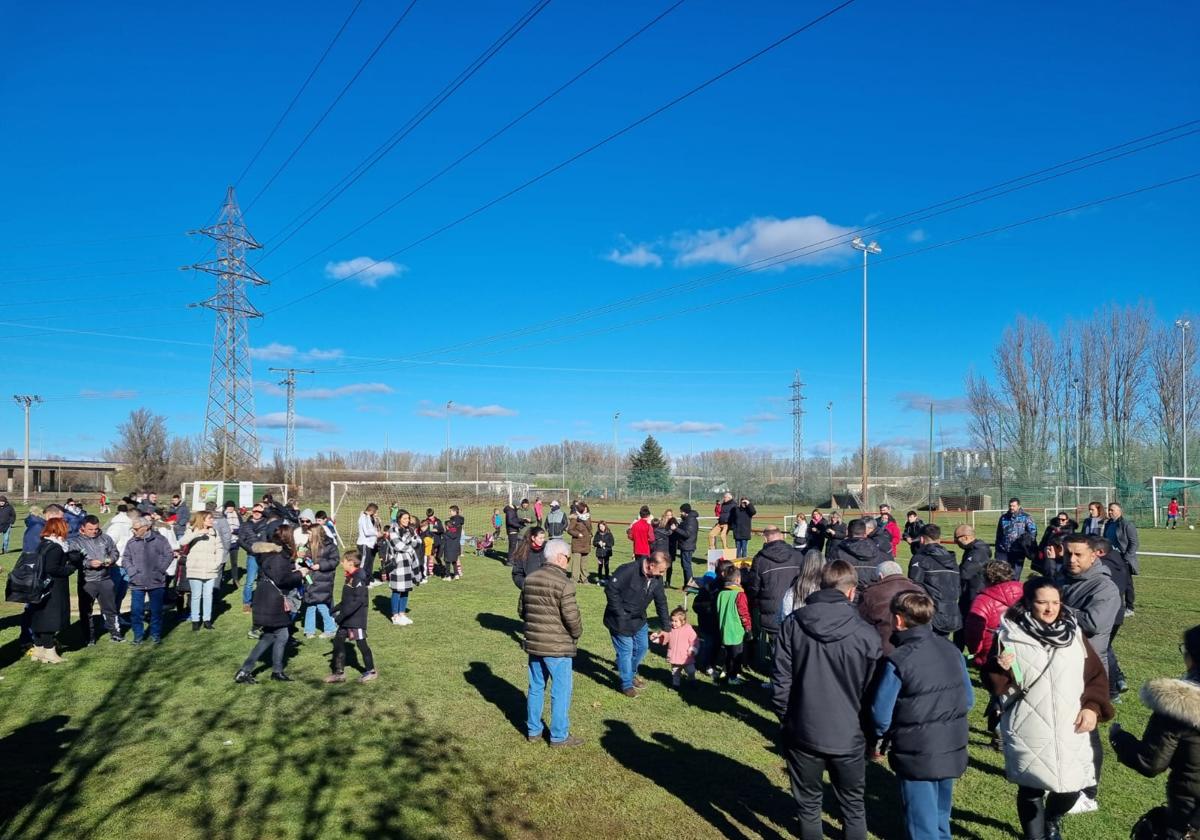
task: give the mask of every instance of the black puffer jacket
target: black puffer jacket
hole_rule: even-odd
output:
[[[761,628],[772,635],[779,633],[779,615],[784,594],[792,587],[801,570],[804,552],[794,548],[781,539],[766,543],[754,557],[750,568],[743,576],[743,586],[750,601],[758,604]]]
[[[878,565],[883,562],[892,559],[890,552],[884,554],[873,540],[867,538],[848,539],[838,542],[828,558],[831,562],[839,559],[844,560],[854,566],[858,577],[858,586],[860,592],[880,577]]]
[[[334,583],[337,570],[340,564],[338,549],[332,540],[324,539],[319,556],[310,556],[311,567],[309,573],[313,583],[306,583],[302,600],[305,605],[332,604]]]
[[[932,625],[937,633],[948,634],[961,629],[963,621],[959,608],[959,600],[961,593],[959,568],[953,555],[941,546],[934,544],[926,544],[919,547],[909,562],[909,578],[923,586],[935,603],[936,610]]]
[[[681,514],[674,534],[678,550],[695,552],[697,545],[697,538],[699,530],[699,521],[698,514],[694,511]]]
[[[531,549],[523,560],[514,560],[511,574],[514,584],[519,588],[523,588],[526,577],[544,564],[544,546],[541,548]]]
[[[603,620],[604,625],[611,633],[621,636],[632,636],[647,624],[647,609],[651,603],[655,604],[661,629],[669,631],[671,627],[667,600],[662,579],[644,574],[643,562],[635,560],[618,568],[605,588],[606,604]]]
[[[340,628],[347,629],[366,629],[369,610],[368,605],[368,597],[369,583],[364,569],[359,569],[352,575],[346,577],[342,590],[340,603],[332,609],[332,613]]]
[[[1167,795],[1171,826],[1182,832],[1186,829],[1189,817],[1200,803],[1200,675],[1193,674],[1186,679],[1154,679],[1143,685],[1141,698],[1152,714],[1141,739],[1123,730],[1112,731],[1112,745],[1119,761],[1149,778],[1168,770]]]
[[[754,505],[749,502],[744,508],[739,503],[730,510],[728,521],[729,529],[735,540],[748,540],[752,538],[752,518],[758,514]]]
[[[612,531],[606,529],[604,532],[597,531],[593,538],[592,544],[595,549],[595,554],[598,559],[607,559],[612,557],[615,540]]]
[[[299,587],[304,581],[294,568],[292,559],[286,555],[282,547],[273,543],[259,542],[251,545],[251,552],[259,560],[259,579],[254,591],[252,606],[253,624],[269,630],[292,625],[291,613],[284,610],[284,594]]]
[[[991,552],[986,542],[977,539],[963,549],[962,561],[959,567],[960,579],[960,587],[959,610],[964,617],[968,614],[975,599],[986,587],[986,582],[983,575],[984,568],[991,558]]]

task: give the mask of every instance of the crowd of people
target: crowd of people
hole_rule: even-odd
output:
[[[902,528],[888,509],[844,522],[837,511],[799,516],[789,535],[773,523],[761,528],[762,548],[749,558],[745,536],[756,511],[750,500],[726,494],[716,504],[710,547],[734,537],[735,558],[722,555],[697,578],[692,570],[700,519],[687,502],[656,517],[647,506],[624,529],[634,560],[610,570],[617,535],[606,521],[593,523],[588,505],[523,500],[493,513],[492,528],[505,532],[528,660],[527,739],[542,742],[544,694],[550,693],[549,745],[558,749],[583,743],[569,731],[574,659],[585,627],[575,588],[592,582],[588,555],[596,554],[594,582],[605,588],[603,624],[612,644],[618,690],[632,700],[647,688],[638,668],[656,643],[669,662],[672,686],[684,692],[703,674],[724,688],[742,687],[756,672],[781,723],[781,741],[804,839],[822,837],[822,774],[828,771],[846,838],[866,837],[864,795],[866,762],[887,760],[896,777],[911,838],[949,838],[954,782],[967,771],[968,714],[975,700],[969,668],[974,668],[989,698],[985,716],[993,748],[1002,753],[1025,839],[1058,840],[1064,816],[1098,810],[1102,759],[1099,724],[1113,719],[1126,685],[1114,645],[1123,622],[1134,615],[1134,578],[1139,572],[1137,530],[1118,504],[1092,505],[1082,525],[1061,513],[1038,539],[1036,523],[1013,498],[990,546],[967,524],[953,530],[957,558],[943,543],[941,528],[908,511]],[[170,619],[197,632],[214,629],[214,603],[223,580],[241,593],[255,643],[233,680],[253,684],[258,660],[269,656],[272,681],[291,682],[284,667],[300,621],[304,637],[332,639],[330,684],[346,681],[347,659],[356,655],[361,683],[379,676],[367,636],[370,587],[389,586],[391,624],[410,626],[409,597],[428,580],[462,580],[466,521],[457,505],[442,520],[431,507],[421,519],[394,503],[385,519],[373,502],[358,517],[354,550],[343,551],[327,513],[277,503],[269,494],[244,512],[231,502],[193,512],[178,495],[162,505],[155,494],[135,492],[121,501],[106,527],[74,499],[29,510],[20,560],[8,576],[8,599],[26,601],[21,631],[38,663],[62,663],[55,637],[70,624],[70,579],[74,577],[83,640],[160,644]],[[1149,682],[1142,693],[1154,716],[1142,739],[1113,724],[1108,733],[1119,760],[1148,776],[1171,769],[1167,809],[1157,815],[1163,837],[1185,837],[1200,821],[1200,626],[1183,633],[1184,678]],[[683,605],[669,610],[667,591],[676,562],[682,573]],[[901,542],[909,545],[907,574],[895,558]],[[0,526],[15,516],[0,495]],[[245,581],[239,584],[238,551],[245,554]],[[339,569],[344,583],[334,601]]]

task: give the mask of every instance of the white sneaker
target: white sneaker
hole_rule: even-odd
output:
[[[1068,812],[1068,814],[1080,814],[1097,812],[1099,808],[1097,800],[1081,793],[1073,806]]]
[[[458,580],[462,579],[462,574],[455,574],[452,579],[454,580]]]
[[[403,614],[396,614],[391,617],[391,623],[398,626],[403,624]]]
[[[411,625],[415,622],[405,614],[399,614],[397,624],[403,626]]]
[[[383,582],[378,580],[374,580],[369,583],[368,588],[374,588],[383,585]]]

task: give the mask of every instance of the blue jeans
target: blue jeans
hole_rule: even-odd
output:
[[[141,641],[145,633],[144,613],[146,596],[148,596],[151,616],[149,626],[150,637],[154,640],[160,640],[162,635],[164,597],[166,591],[164,587],[149,590],[135,589],[131,590],[131,624],[135,641]]]
[[[693,559],[694,551],[682,550],[679,551],[681,568],[683,573],[685,587],[693,578]]]
[[[258,563],[255,556],[247,552],[246,557],[246,571],[243,590],[243,602],[246,606],[252,603],[253,591],[255,582],[258,575]]]
[[[542,657],[530,655],[528,668],[529,682],[527,709],[527,736],[538,737],[543,731],[542,715],[545,684],[548,677],[551,683],[550,693],[551,699],[550,738],[552,744],[566,740],[569,734],[569,711],[573,687],[573,660],[569,657]]]
[[[187,578],[190,591],[190,620],[194,622],[201,621],[210,622],[212,618],[213,596],[216,579],[210,579],[206,580]]]
[[[951,840],[950,821],[952,801],[953,779],[917,781],[898,777],[904,809],[904,819],[910,840]]]
[[[304,612],[304,635],[313,635],[316,631],[316,620],[319,613],[322,620],[322,625],[326,633],[335,633],[337,628],[327,604],[322,603],[314,605],[305,605]]]
[[[735,539],[735,549],[736,547],[735,556],[737,558],[746,558],[748,555],[748,539]]]
[[[407,612],[409,596],[408,592],[402,593],[394,590],[391,594],[391,612],[392,616]]]
[[[616,657],[616,664],[621,683],[621,691],[627,690],[632,687],[637,668],[645,656],[648,650],[648,628],[644,623],[636,633],[630,636],[623,636],[610,633]]]
[[[7,554],[9,548],[11,529],[9,529],[4,531],[2,538],[2,552]]]

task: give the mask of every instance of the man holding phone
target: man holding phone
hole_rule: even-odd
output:
[[[80,621],[84,628],[88,646],[96,644],[95,626],[92,617],[94,605],[99,600],[104,626],[112,641],[119,642],[123,640],[120,634],[114,584],[110,572],[120,556],[114,540],[101,531],[99,519],[93,515],[87,515],[83,519],[77,534],[69,538],[69,548],[81,552],[85,559],[78,577],[77,590]]]

